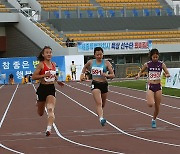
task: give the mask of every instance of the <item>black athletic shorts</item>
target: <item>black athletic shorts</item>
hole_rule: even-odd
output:
[[[95,89],[99,89],[103,95],[104,92],[105,93],[109,92],[108,91],[108,82],[100,82],[93,80],[91,84],[91,91]]]
[[[150,90],[154,92],[156,92],[160,90],[162,90],[161,84],[160,83],[156,84],[149,83],[148,86],[148,90]]]
[[[40,84],[38,88],[37,87],[37,92],[36,93],[38,96],[38,100],[41,101],[46,101],[46,97],[50,95],[53,95],[55,98],[55,90],[56,92],[54,84]]]

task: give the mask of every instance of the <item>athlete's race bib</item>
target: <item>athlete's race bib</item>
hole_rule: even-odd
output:
[[[149,80],[160,80],[161,76],[161,72],[151,71],[149,71]]]
[[[55,71],[49,70],[51,71],[45,71],[45,74],[49,72],[50,72],[51,76],[50,74],[50,77],[44,77],[44,80],[47,82],[51,82],[55,81],[56,73],[56,71]]]
[[[92,67],[91,71],[92,75],[98,76],[102,76],[101,75],[103,72],[103,68],[101,67]]]

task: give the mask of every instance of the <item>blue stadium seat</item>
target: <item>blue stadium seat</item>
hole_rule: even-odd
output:
[[[125,16],[124,9],[121,9],[120,12],[120,14],[123,18]]]
[[[172,16],[173,14],[173,13],[172,9],[168,8],[166,8],[166,12],[168,16]]]
[[[115,17],[115,11],[113,10],[109,10],[110,17]]]
[[[161,14],[161,13],[160,9],[156,8],[155,10],[156,16],[160,16]]]
[[[98,9],[98,14],[100,18],[104,17],[104,11],[102,9]]]
[[[135,9],[132,10],[133,16],[138,16],[138,11]]]
[[[92,10],[87,10],[88,17],[91,18],[93,17],[93,13]]]
[[[59,12],[58,11],[54,11],[53,13],[56,18],[59,18]]]
[[[149,16],[150,14],[149,10],[148,9],[144,9],[144,16]]]
[[[70,18],[71,16],[70,12],[67,10],[64,11],[65,18]]]
[[[83,13],[79,12],[81,13],[79,15],[81,19],[83,17]]]

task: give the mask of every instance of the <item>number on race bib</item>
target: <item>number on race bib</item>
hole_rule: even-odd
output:
[[[156,72],[150,71],[149,74],[149,80],[159,80],[161,76],[161,73],[160,72]]]
[[[100,76],[103,72],[103,68],[101,67],[92,67],[91,71],[92,75]]]

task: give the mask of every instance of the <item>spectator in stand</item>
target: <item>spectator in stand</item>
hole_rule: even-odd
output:
[[[74,47],[75,46],[74,39],[72,39],[70,43],[70,47]]]
[[[70,47],[70,43],[71,41],[68,37],[66,41],[66,46],[69,47]]]

